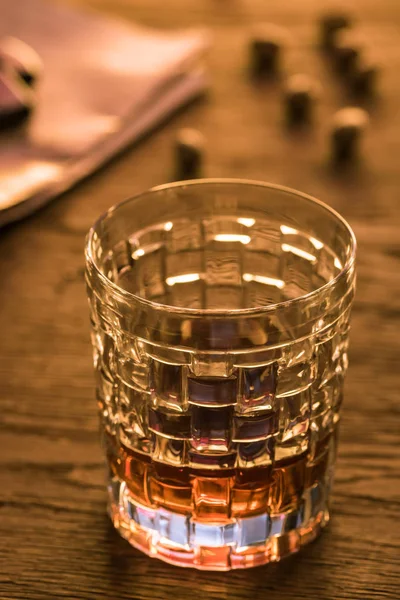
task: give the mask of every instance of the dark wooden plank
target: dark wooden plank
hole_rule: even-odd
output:
[[[213,82],[209,99],[192,107],[88,181],[27,220],[0,232],[0,384],[1,388],[0,595],[1,599],[38,600],[53,598],[95,600],[188,598],[195,593],[206,599],[242,600],[246,598],[342,600],[399,598],[400,585],[398,520],[400,497],[398,474],[400,465],[399,443],[400,267],[399,149],[400,51],[398,40],[400,9],[397,0],[361,0],[357,4],[360,24],[368,34],[371,47],[384,65],[380,99],[374,108],[363,161],[355,171],[334,177],[327,165],[327,131],[331,114],[346,102],[345,95],[314,48],[315,20],[320,4],[315,0],[293,1],[188,0],[76,0],[74,4],[87,4],[133,20],[165,28],[202,24],[212,27],[215,42],[209,59]],[[229,574],[205,573],[178,569],[148,558],[133,550],[114,532],[106,516],[102,458],[98,443],[86,302],[83,281],[83,247],[86,231],[99,213],[125,197],[171,178],[173,139],[178,126],[198,126],[207,138],[206,176],[235,176],[268,180],[295,187],[322,198],[343,213],[353,225],[359,240],[359,284],[353,322],[352,343],[331,524],[318,541],[298,555],[277,565]],[[255,88],[246,76],[246,26],[260,18],[287,25],[293,37],[287,68],[314,73],[322,82],[324,91],[317,112],[315,127],[304,139],[283,133],[280,86]]]

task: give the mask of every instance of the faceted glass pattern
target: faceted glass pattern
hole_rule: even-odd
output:
[[[347,357],[350,309],[354,293],[354,238],[347,224],[321,203],[283,188],[243,182],[213,180],[158,188],[110,211],[90,231],[86,251],[88,288],[97,394],[103,440],[109,468],[109,511],[116,528],[131,544],[150,555],[181,566],[221,570],[254,566],[281,559],[315,538],[328,519],[328,496],[334,466]]]

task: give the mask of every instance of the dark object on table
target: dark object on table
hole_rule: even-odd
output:
[[[347,76],[352,73],[355,69],[357,61],[359,57],[359,53],[358,49],[353,46],[349,45],[350,46],[345,45],[335,48],[335,63],[337,71],[342,75]]]
[[[0,131],[21,124],[30,114],[33,107],[33,97],[32,92],[26,84],[18,79],[13,77],[11,73],[8,77],[4,73],[0,73]]]
[[[42,62],[39,56],[32,47],[27,44],[20,39],[9,36],[0,40],[0,66],[1,70],[6,72],[15,71],[26,84],[33,86],[36,82],[40,75],[42,70]]]
[[[175,179],[180,180],[195,179],[200,177],[202,173],[202,169],[204,141],[202,134],[197,130],[188,128],[184,128],[179,131],[176,141],[175,152]]]
[[[281,66],[282,47],[284,46],[286,38],[285,31],[281,28],[272,24],[261,24],[253,30],[250,46],[250,65],[251,73],[255,78],[266,77],[273,77],[277,75]]]
[[[369,119],[368,114],[365,110],[357,107],[347,107],[340,110],[335,114],[332,132],[332,162],[337,165],[348,163],[356,159],[359,153],[360,139]]]
[[[339,73],[346,77],[351,75],[356,71],[357,63],[361,55],[362,45],[358,36],[350,30],[344,30],[339,32],[336,38],[334,46],[332,49],[336,68]]]
[[[372,97],[376,92],[376,84],[379,73],[379,67],[376,63],[370,62],[366,60],[358,61],[355,71],[352,75],[351,84],[354,95],[358,97]]]
[[[321,17],[320,24],[320,43],[322,48],[329,51],[334,48],[337,36],[340,31],[351,26],[351,20],[350,16],[344,13],[339,12],[337,13],[328,13]]]
[[[287,124],[291,127],[307,124],[311,120],[313,107],[315,101],[316,91],[317,87],[313,79],[306,75],[301,74],[297,74],[292,76],[287,80],[285,88],[285,111]]]

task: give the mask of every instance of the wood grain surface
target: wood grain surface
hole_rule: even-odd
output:
[[[1,393],[0,516],[0,600],[83,599],[183,600],[195,596],[204,600],[284,599],[325,600],[394,600],[400,597],[399,391],[400,387],[400,110],[400,6],[398,0],[361,0],[353,3],[369,46],[383,66],[378,98],[371,106],[371,125],[365,139],[363,159],[346,172],[333,173],[329,166],[328,122],[336,109],[347,104],[346,92],[315,48],[316,20],[321,4],[316,0],[166,0],[74,0],[126,18],[162,28],[207,25],[215,36],[209,60],[212,83],[209,96],[174,118],[171,122],[109,165],[106,169],[30,218],[0,231],[0,389]],[[149,558],[130,548],[114,531],[105,513],[104,469],[98,439],[87,309],[83,279],[83,248],[86,231],[98,215],[116,201],[170,179],[173,169],[172,146],[178,127],[197,126],[208,140],[203,175],[244,177],[271,181],[300,189],[327,201],[350,221],[358,238],[358,293],[354,311],[350,359],[331,523],[320,539],[299,554],[276,565],[224,574],[183,570]],[[288,27],[292,37],[285,68],[315,75],[323,85],[312,129],[296,136],[285,131],[282,117],[281,84],[255,86],[246,74],[248,25],[257,20],[270,20]]]

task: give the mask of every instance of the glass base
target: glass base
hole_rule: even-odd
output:
[[[263,513],[252,517],[222,522],[193,522],[185,515],[170,512],[160,508],[151,508],[143,506],[131,499],[124,483],[115,480],[110,485],[109,513],[116,529],[132,546],[148,555],[177,566],[190,567],[202,570],[227,571],[233,569],[254,567],[279,560],[298,551],[305,545],[314,540],[329,520],[329,510],[325,507],[312,516],[304,511],[304,506],[298,510],[274,515]]]

